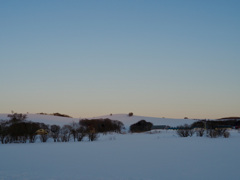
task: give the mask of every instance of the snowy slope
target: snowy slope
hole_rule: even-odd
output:
[[[155,125],[168,125],[174,127],[181,125],[187,124],[191,124],[196,121],[195,120],[187,119],[176,119],[160,118],[152,117],[136,116],[134,115],[130,117],[129,118],[128,114],[115,114],[111,116],[110,115],[94,117],[92,118],[86,118],[89,119],[103,119],[108,118],[112,120],[118,120],[124,123],[125,127],[127,128],[131,125],[141,120],[145,120],[149,122],[151,122]],[[54,124],[62,126],[66,124],[68,124],[72,122],[79,122],[79,119],[77,118],[70,118],[55,116],[49,115],[31,114],[27,114],[27,120],[29,120],[35,122],[39,122],[51,125]],[[9,114],[0,114],[0,120],[6,120],[10,119],[6,116]]]
[[[56,116],[50,115],[31,114],[27,114],[27,120],[35,122],[45,123],[46,124],[52,125],[54,124],[62,126],[66,124],[68,124],[72,122],[77,122],[80,120],[76,118],[69,118]],[[9,114],[0,114],[0,120],[8,120],[10,119],[6,116]]]
[[[188,124],[190,125],[191,124],[195,122],[195,120],[187,119],[175,119],[163,118],[151,117],[137,116],[134,115],[130,117],[129,118],[128,114],[113,114],[111,117],[111,115],[95,117],[93,118],[108,118],[114,120],[118,120],[124,123],[125,126],[128,127],[133,124],[141,120],[145,120],[149,122],[153,123],[153,125],[168,125],[174,127],[181,125]]]

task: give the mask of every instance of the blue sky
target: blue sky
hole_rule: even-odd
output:
[[[134,114],[149,116],[181,118],[186,116],[190,118],[217,118],[227,116],[240,116],[240,84],[239,80],[240,74],[240,2],[232,0],[206,0],[198,1],[194,0],[146,1],[109,1],[25,1],[2,1],[0,3],[0,98],[0,113],[8,113],[12,110],[23,113],[27,112],[32,113],[44,112],[49,113],[58,112],[67,114],[77,117],[89,117],[108,114],[134,112]]]

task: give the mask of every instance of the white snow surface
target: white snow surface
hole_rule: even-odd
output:
[[[238,167],[240,160],[239,152],[240,148],[240,133],[236,130],[230,130],[231,135],[230,138],[218,138],[196,137],[196,136],[184,138],[178,137],[175,130],[163,130],[144,133],[111,134],[101,135],[97,141],[89,142],[86,138],[81,142],[72,142],[65,143],[59,142],[55,143],[50,138],[47,143],[42,143],[38,140],[36,143],[16,144],[0,144],[0,152],[1,156],[0,163],[0,180],[64,180],[68,179],[75,180],[157,180],[161,179],[168,180],[174,180],[178,179],[191,180],[216,179],[220,180],[231,179],[238,179]],[[119,115],[95,117],[98,118],[108,118],[122,121],[127,126],[142,119],[149,121],[156,125],[168,125],[175,126],[188,123],[192,123],[193,120],[156,118],[137,116],[130,117],[122,114]],[[63,125],[80,119],[66,118],[43,115],[35,115],[28,114],[28,120],[50,124],[56,124]],[[6,114],[0,114],[0,119],[9,119]]]
[[[130,117],[129,118],[128,114],[115,114],[111,115],[101,116],[90,118],[85,118],[88,119],[105,119],[107,118],[113,120],[118,120],[124,123],[125,127],[127,128],[131,125],[141,120],[145,120],[154,124],[152,125],[168,125],[174,127],[181,125],[187,124],[191,124],[196,121],[195,120],[189,119],[178,119],[160,118],[154,117],[136,116],[134,115]],[[69,118],[56,116],[50,115],[31,114],[27,114],[27,120],[37,122],[39,122],[51,125],[55,124],[58,125],[62,126],[66,124],[68,124],[72,122],[79,122],[80,119],[76,118]],[[10,119],[6,116],[9,114],[0,114],[0,120],[6,120]]]
[[[237,131],[231,131],[231,135],[229,139],[219,138],[195,137],[179,138],[174,130],[164,130],[160,133],[152,134],[145,133],[137,134],[115,134],[101,135],[98,141],[90,142],[87,141],[81,142],[55,143],[50,141],[46,143],[22,144],[0,144],[0,152],[1,156],[0,165],[0,180],[64,180],[68,179],[75,180],[160,180],[158,179],[171,180],[181,179],[188,180],[198,180],[215,179],[219,180],[234,179],[238,179],[239,175],[239,167],[240,157],[239,155],[240,145],[239,141],[240,135]]]

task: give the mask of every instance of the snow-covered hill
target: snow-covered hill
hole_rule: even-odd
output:
[[[134,115],[130,117],[129,118],[128,114],[113,114],[115,115],[97,116],[99,117],[87,118],[88,119],[103,119],[107,118],[113,120],[118,120],[124,123],[125,127],[127,128],[131,125],[141,120],[145,120],[149,122],[151,122],[155,125],[168,125],[174,127],[181,125],[187,124],[191,124],[196,121],[195,120],[187,119],[176,119],[160,118],[152,117],[136,116]],[[31,114],[27,114],[27,120],[35,122],[39,122],[51,125],[54,124],[62,126],[66,124],[68,124],[72,122],[77,122],[80,120],[77,118],[70,118],[55,116],[49,115]],[[8,114],[0,114],[0,120],[8,120]]]
[[[95,117],[93,118],[101,118],[103,119],[108,118],[114,120],[118,120],[124,123],[125,126],[128,127],[133,124],[141,120],[145,120],[149,122],[153,123],[153,125],[168,125],[174,127],[181,125],[187,124],[191,124],[195,122],[195,120],[189,119],[178,119],[160,118],[154,117],[136,116],[134,115],[130,117],[128,114],[115,114],[111,115]]]
[[[80,120],[77,118],[70,118],[57,116],[49,115],[33,114],[27,114],[27,120],[35,122],[38,122],[47,124],[52,125],[54,124],[62,126],[66,124],[68,124],[72,122],[77,122]],[[0,120],[9,120],[8,114],[0,114]]]

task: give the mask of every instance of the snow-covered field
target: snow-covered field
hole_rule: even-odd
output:
[[[177,136],[176,131],[172,130],[161,130],[160,133],[157,131],[151,131],[157,133],[123,134],[113,134],[101,135],[97,141],[91,142],[86,140],[82,142],[54,143],[51,139],[46,143],[37,142],[33,144],[0,144],[0,180],[65,180],[69,179],[78,180],[157,180],[161,179],[166,180],[174,180],[178,179],[189,180],[202,180],[215,179],[219,180],[234,179],[239,179],[238,167],[240,162],[240,157],[238,154],[240,150],[240,133],[232,129],[230,138],[220,138],[194,137],[181,138]],[[165,125],[176,126],[184,124],[190,124],[195,121],[186,119],[173,119],[157,118],[137,116],[129,117],[126,115],[121,114],[119,115],[96,117],[99,118],[108,118],[122,121],[127,128],[132,124],[142,119],[152,122],[155,125]],[[37,122],[43,122],[47,124],[55,124],[62,125],[67,124],[73,121],[78,122],[79,119],[57,117],[53,116],[39,115],[28,114],[28,119]],[[0,114],[0,119],[8,119],[6,114]]]
[[[99,140],[94,142],[83,142],[55,143],[51,142],[45,143],[23,144],[0,144],[0,152],[1,156],[0,165],[0,180],[13,180],[17,179],[22,180],[40,180],[45,179],[50,180],[64,180],[68,179],[85,180],[157,180],[161,179],[168,180],[182,179],[186,180],[198,180],[215,179],[219,180],[234,179],[239,179],[239,166],[240,158],[239,154],[240,146],[240,134],[236,131],[231,131],[231,137],[227,139],[221,138],[212,139],[204,137],[195,137],[181,138],[176,135],[174,131],[164,131],[160,133],[152,134],[110,134],[101,136]]]

